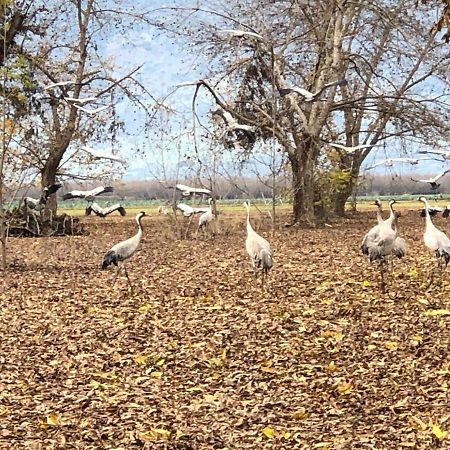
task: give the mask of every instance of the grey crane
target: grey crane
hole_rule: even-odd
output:
[[[382,205],[379,199],[376,199],[374,203],[377,207],[377,220],[378,224],[381,224],[383,222],[382,213],[381,215],[382,209]]]
[[[439,188],[440,184],[437,183],[438,180],[445,175],[450,171],[450,169],[445,170],[434,177],[428,178],[430,179],[421,179],[417,180],[413,178],[411,178],[412,181],[425,183],[429,183],[432,191],[436,190]]]
[[[247,215],[246,226],[247,236],[245,244],[248,255],[255,274],[255,279],[257,276],[257,269],[261,269],[262,282],[262,286],[264,286],[264,281],[273,265],[273,260],[272,251],[269,242],[257,233],[250,224],[250,207],[248,202],[244,202],[244,205],[247,211]]]
[[[251,37],[261,41],[265,42],[265,40],[261,35],[254,32],[249,31],[239,30],[224,29],[219,31],[221,33],[226,33],[239,38],[244,37]]]
[[[95,197],[104,193],[108,193],[113,192],[114,188],[109,186],[105,187],[103,186],[99,186],[91,190],[74,190],[67,193],[63,195],[63,200],[66,200],[76,198],[81,198],[89,202],[94,201]]]
[[[434,150],[426,150],[420,151],[417,153],[424,154],[433,154],[441,156],[444,160],[449,160],[450,158],[450,151],[436,149]]]
[[[438,229],[432,222],[429,212],[429,207],[427,199],[421,195],[418,200],[424,203],[425,215],[425,231],[423,237],[425,245],[436,255],[436,267],[431,276],[429,286],[433,282],[434,274],[436,271],[442,274],[450,260],[450,240],[445,233]]]
[[[184,203],[177,203],[176,208],[182,212],[183,216],[188,217],[190,217],[198,213],[203,213],[207,212],[210,208],[197,207],[193,207]]]
[[[126,215],[126,211],[124,207],[120,204],[119,203],[103,208],[100,206],[95,202],[94,202],[86,208],[85,213],[86,216],[91,215],[92,211],[93,212],[98,216],[103,218],[112,213],[115,211],[119,212],[121,216],[125,216]]]
[[[32,210],[41,211],[45,206],[50,195],[54,194],[61,188],[61,184],[54,184],[44,188],[39,199],[36,199],[28,196],[24,198],[24,203],[26,207]]]
[[[189,197],[194,194],[204,194],[209,195],[211,194],[211,190],[204,188],[196,188],[192,187],[182,184],[178,183],[177,185],[176,183],[175,189],[181,192],[182,196],[187,197]]]
[[[329,143],[329,145],[341,150],[343,150],[348,153],[352,153],[358,150],[379,146],[381,144],[362,144],[354,146],[346,146],[342,144],[336,143]]]
[[[114,285],[121,268],[120,263],[123,263],[124,271],[131,289],[133,292],[133,287],[127,272],[126,263],[130,257],[134,254],[138,247],[142,237],[143,231],[141,220],[146,214],[142,211],[136,215],[136,221],[138,226],[138,230],[136,234],[130,238],[116,244],[104,255],[101,264],[101,269],[106,269],[109,265],[113,264],[118,267],[113,283]]]
[[[206,227],[211,226],[211,222],[212,222],[214,217],[212,209],[212,205],[213,199],[209,198],[208,202],[209,206],[208,210],[204,212],[200,215],[198,224],[197,233],[198,235],[198,231],[202,228],[204,233],[204,236],[206,236]],[[214,231],[213,234],[214,236]]]
[[[381,215],[382,203],[377,199],[374,203],[377,207],[377,224],[368,231],[364,237],[360,247],[363,254],[369,256],[369,247],[378,239],[380,231],[380,226],[384,223],[386,223],[392,228],[393,221],[395,220],[395,212],[393,209],[393,204],[397,203],[394,199],[389,202],[390,214],[389,218],[384,221]]]
[[[401,259],[406,253],[406,243],[404,239],[398,236],[397,221],[399,214],[394,211],[393,206],[396,203],[394,199],[389,202],[391,213],[388,219],[382,220],[380,211],[381,209],[381,204],[378,200],[374,203],[377,205],[379,214],[377,214],[378,224],[369,231],[364,238],[361,247],[363,253],[369,256],[369,260],[373,262],[377,261],[379,265],[381,280],[381,289],[384,294],[386,292],[385,275],[388,265],[388,260],[389,256],[395,256]]]
[[[222,117],[227,127],[227,131],[238,130],[246,131],[249,132],[253,132],[255,131],[255,127],[250,125],[242,124],[238,123],[238,122],[233,116],[231,113],[220,108],[219,109],[213,112],[213,114],[216,114]]]
[[[348,80],[342,79],[336,81],[324,84],[319,90],[313,93],[303,88],[295,86],[291,88],[283,88],[279,89],[279,92],[282,97],[292,93],[299,95],[303,101],[307,102],[311,102],[318,101],[320,97],[325,90],[338,85],[346,85]]]
[[[443,218],[444,217],[448,217],[448,215],[449,211],[445,208],[437,206],[429,206],[428,208],[428,212],[430,216],[436,216],[438,213],[442,213]],[[420,214],[421,217],[425,217],[426,215],[426,213],[425,208],[422,208]]]
[[[87,146],[82,146],[80,149],[85,152],[92,156],[94,160],[100,159],[104,159],[112,161],[121,163],[122,164],[126,164],[126,161],[117,155],[99,150],[97,150]]]
[[[418,162],[429,160],[435,158],[405,158],[407,157],[402,158],[398,157],[400,158],[388,158],[378,162],[369,167],[366,168],[366,170],[370,170],[376,167],[385,165],[386,166],[391,167],[396,163],[407,163],[412,165],[416,165],[420,163]]]

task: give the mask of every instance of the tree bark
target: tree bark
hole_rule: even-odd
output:
[[[317,149],[312,139],[309,139],[303,142],[303,146],[297,149],[296,155],[290,155],[290,160],[293,179],[293,215],[294,223],[304,221],[311,225],[315,224],[314,205],[314,182],[313,177],[317,153]]]
[[[345,206],[349,197],[352,195],[354,189],[357,184],[358,177],[361,164],[357,161],[354,160],[353,163],[350,163],[351,166],[350,171],[350,175],[345,185],[340,187],[333,195],[331,200],[332,208],[332,212],[336,215],[340,217],[345,217]],[[343,170],[349,170],[349,164],[346,162],[342,162],[340,169]]]
[[[335,193],[332,198],[333,212],[336,216],[343,217],[345,216],[345,206],[349,197],[352,193],[353,189],[353,184],[348,184],[344,190],[341,190]]]
[[[50,155],[45,164],[41,172],[41,184],[43,188],[53,185],[56,181],[56,176],[57,170],[64,154],[65,150],[61,151],[60,149],[53,149],[50,151]],[[57,210],[57,204],[56,195],[51,195],[48,200],[44,211],[51,211],[54,216]]]

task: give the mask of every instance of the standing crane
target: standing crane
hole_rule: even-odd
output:
[[[197,235],[201,227],[203,230],[205,238],[206,236],[206,227],[211,226],[211,222],[212,222],[214,217],[212,209],[212,203],[213,199],[211,198],[210,197],[208,201],[209,205],[209,209],[205,212],[202,213],[199,218],[198,226],[197,231]],[[213,234],[214,236],[214,231]]]
[[[264,286],[264,281],[273,265],[272,251],[269,242],[257,233],[252,227],[250,223],[250,209],[248,201],[243,203],[247,211],[247,220],[246,224],[247,236],[245,244],[248,255],[255,274],[255,279],[257,276],[257,269],[260,268],[262,277],[262,286]]]
[[[381,287],[382,293],[386,293],[385,275],[388,265],[388,258],[392,255],[401,258],[406,255],[406,243],[404,239],[398,236],[397,221],[399,214],[394,211],[393,206],[396,202],[392,200],[388,203],[391,211],[389,218],[383,221],[381,217],[381,213],[377,214],[378,224],[369,231],[364,238],[361,246],[362,252],[368,256],[371,262],[377,261],[379,265],[381,280]],[[375,202],[380,212],[381,207],[381,203],[378,201]]]
[[[377,224],[368,231],[364,237],[360,247],[363,254],[369,256],[369,247],[378,239],[380,231],[380,226],[385,223],[392,228],[392,225],[395,219],[395,212],[392,205],[396,203],[395,199],[389,202],[390,216],[384,221],[381,215],[382,204],[378,198],[374,203],[377,207]]]
[[[130,238],[116,244],[104,255],[101,264],[101,269],[106,269],[109,265],[113,264],[118,268],[113,283],[113,287],[117,278],[121,268],[120,263],[123,263],[124,271],[131,289],[133,293],[133,287],[127,272],[126,265],[127,260],[134,254],[138,247],[143,233],[141,221],[146,214],[142,211],[136,215],[136,221],[138,226],[138,230],[136,234]]]
[[[432,251],[433,251],[436,257],[436,267],[431,276],[430,281],[428,286],[430,286],[433,281],[435,272],[438,272],[442,275],[450,260],[450,240],[445,233],[438,229],[432,222],[429,211],[429,207],[427,199],[421,195],[418,200],[424,203],[425,215],[425,231],[423,237],[425,245]]]

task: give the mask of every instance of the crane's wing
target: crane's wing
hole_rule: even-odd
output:
[[[436,149],[437,150],[423,150],[418,152],[418,153],[423,154],[433,154],[450,157],[450,151],[448,151]]]
[[[43,88],[44,91],[52,89],[56,87],[71,85],[76,84],[76,81],[63,81],[54,83],[48,85]]]
[[[218,32],[222,33],[226,33],[236,37],[246,37],[244,36],[252,37],[261,41],[264,41],[264,38],[260,35],[254,32],[246,31],[242,30],[238,30],[224,29],[226,30],[221,30]]]
[[[63,200],[66,200],[74,198],[84,198],[86,194],[86,192],[84,191],[74,190],[63,195]]]
[[[105,186],[100,186],[96,188],[95,188],[90,191],[86,192],[87,195],[97,196],[103,193],[108,193],[113,192],[114,188],[110,186],[104,187]]]
[[[334,86],[341,85],[348,85],[348,81],[345,79],[339,79],[341,80],[336,80],[336,81],[324,84],[322,88],[320,89],[327,89]]]
[[[102,106],[100,107],[91,109],[85,108],[76,104],[74,104],[75,108],[84,112],[90,115],[94,115],[111,107],[111,105]]]
[[[450,169],[448,169],[444,171],[439,174],[433,178],[428,181],[432,182],[435,182],[445,175],[450,171]]]
[[[102,159],[106,159],[119,162],[126,165],[126,161],[118,156],[111,153],[104,152],[97,150],[91,148],[87,146],[84,146],[80,148],[82,150],[96,158]]]
[[[103,210],[106,215],[107,215],[123,207],[121,205],[117,203],[117,204],[112,205],[108,207]]]
[[[367,144],[363,144],[355,146],[352,146],[348,147],[341,144],[335,143],[329,143],[329,145],[346,151],[350,153],[360,149],[368,148],[376,146],[377,145]]]
[[[183,203],[179,203],[178,205],[177,203],[177,210],[178,208],[181,212],[182,210],[183,215],[188,216],[192,215],[195,212],[193,208],[190,206]]]
[[[205,207],[199,207],[197,208],[193,208],[195,213],[202,213],[209,212],[210,209]]]
[[[237,124],[234,124],[229,128],[234,129],[246,131],[253,132],[255,131],[255,127],[248,125],[236,123]]]
[[[366,169],[366,170],[370,170],[376,167],[383,165],[392,166],[393,162],[393,160],[391,159],[386,159],[384,160],[379,162],[367,168]]]
[[[64,101],[65,100],[70,103],[74,103],[83,104],[95,101],[97,100],[97,97],[75,98],[77,97],[64,97]]]
[[[196,188],[190,187],[182,184],[178,184],[174,187],[176,187],[176,189],[181,191],[185,195],[184,193],[188,193],[186,194],[189,195],[193,193],[210,194],[211,194],[211,190],[204,188]]]
[[[316,99],[326,90],[334,86],[341,85],[347,85],[348,83],[346,79],[343,79],[324,84],[317,92],[313,94],[314,99]]]
[[[182,87],[194,85],[197,85],[202,84],[203,81],[201,80],[196,80],[194,81],[189,81],[180,83],[176,85],[177,88]]]
[[[57,192],[62,186],[62,185],[57,183],[52,185],[51,185],[47,187],[46,195],[46,199],[47,198],[51,195]]]

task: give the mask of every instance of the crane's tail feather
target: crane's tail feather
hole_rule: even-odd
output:
[[[369,259],[371,262],[381,259],[382,255],[381,248],[377,245],[376,245],[368,248]]]
[[[443,213],[442,215],[444,218],[448,218],[450,213],[450,209],[448,208],[446,208]]]
[[[109,265],[113,264],[117,266],[117,254],[113,251],[110,250],[104,255],[101,266],[102,269],[106,269]]]
[[[266,249],[262,249],[260,254],[262,266],[262,271],[267,275],[270,269],[272,268],[273,264],[272,256],[270,252]]]
[[[442,249],[440,252],[440,257],[444,259],[446,267],[450,261],[450,249]]]
[[[395,256],[400,259],[406,255],[406,242],[403,238],[397,237],[394,244],[394,247],[392,251]]]

